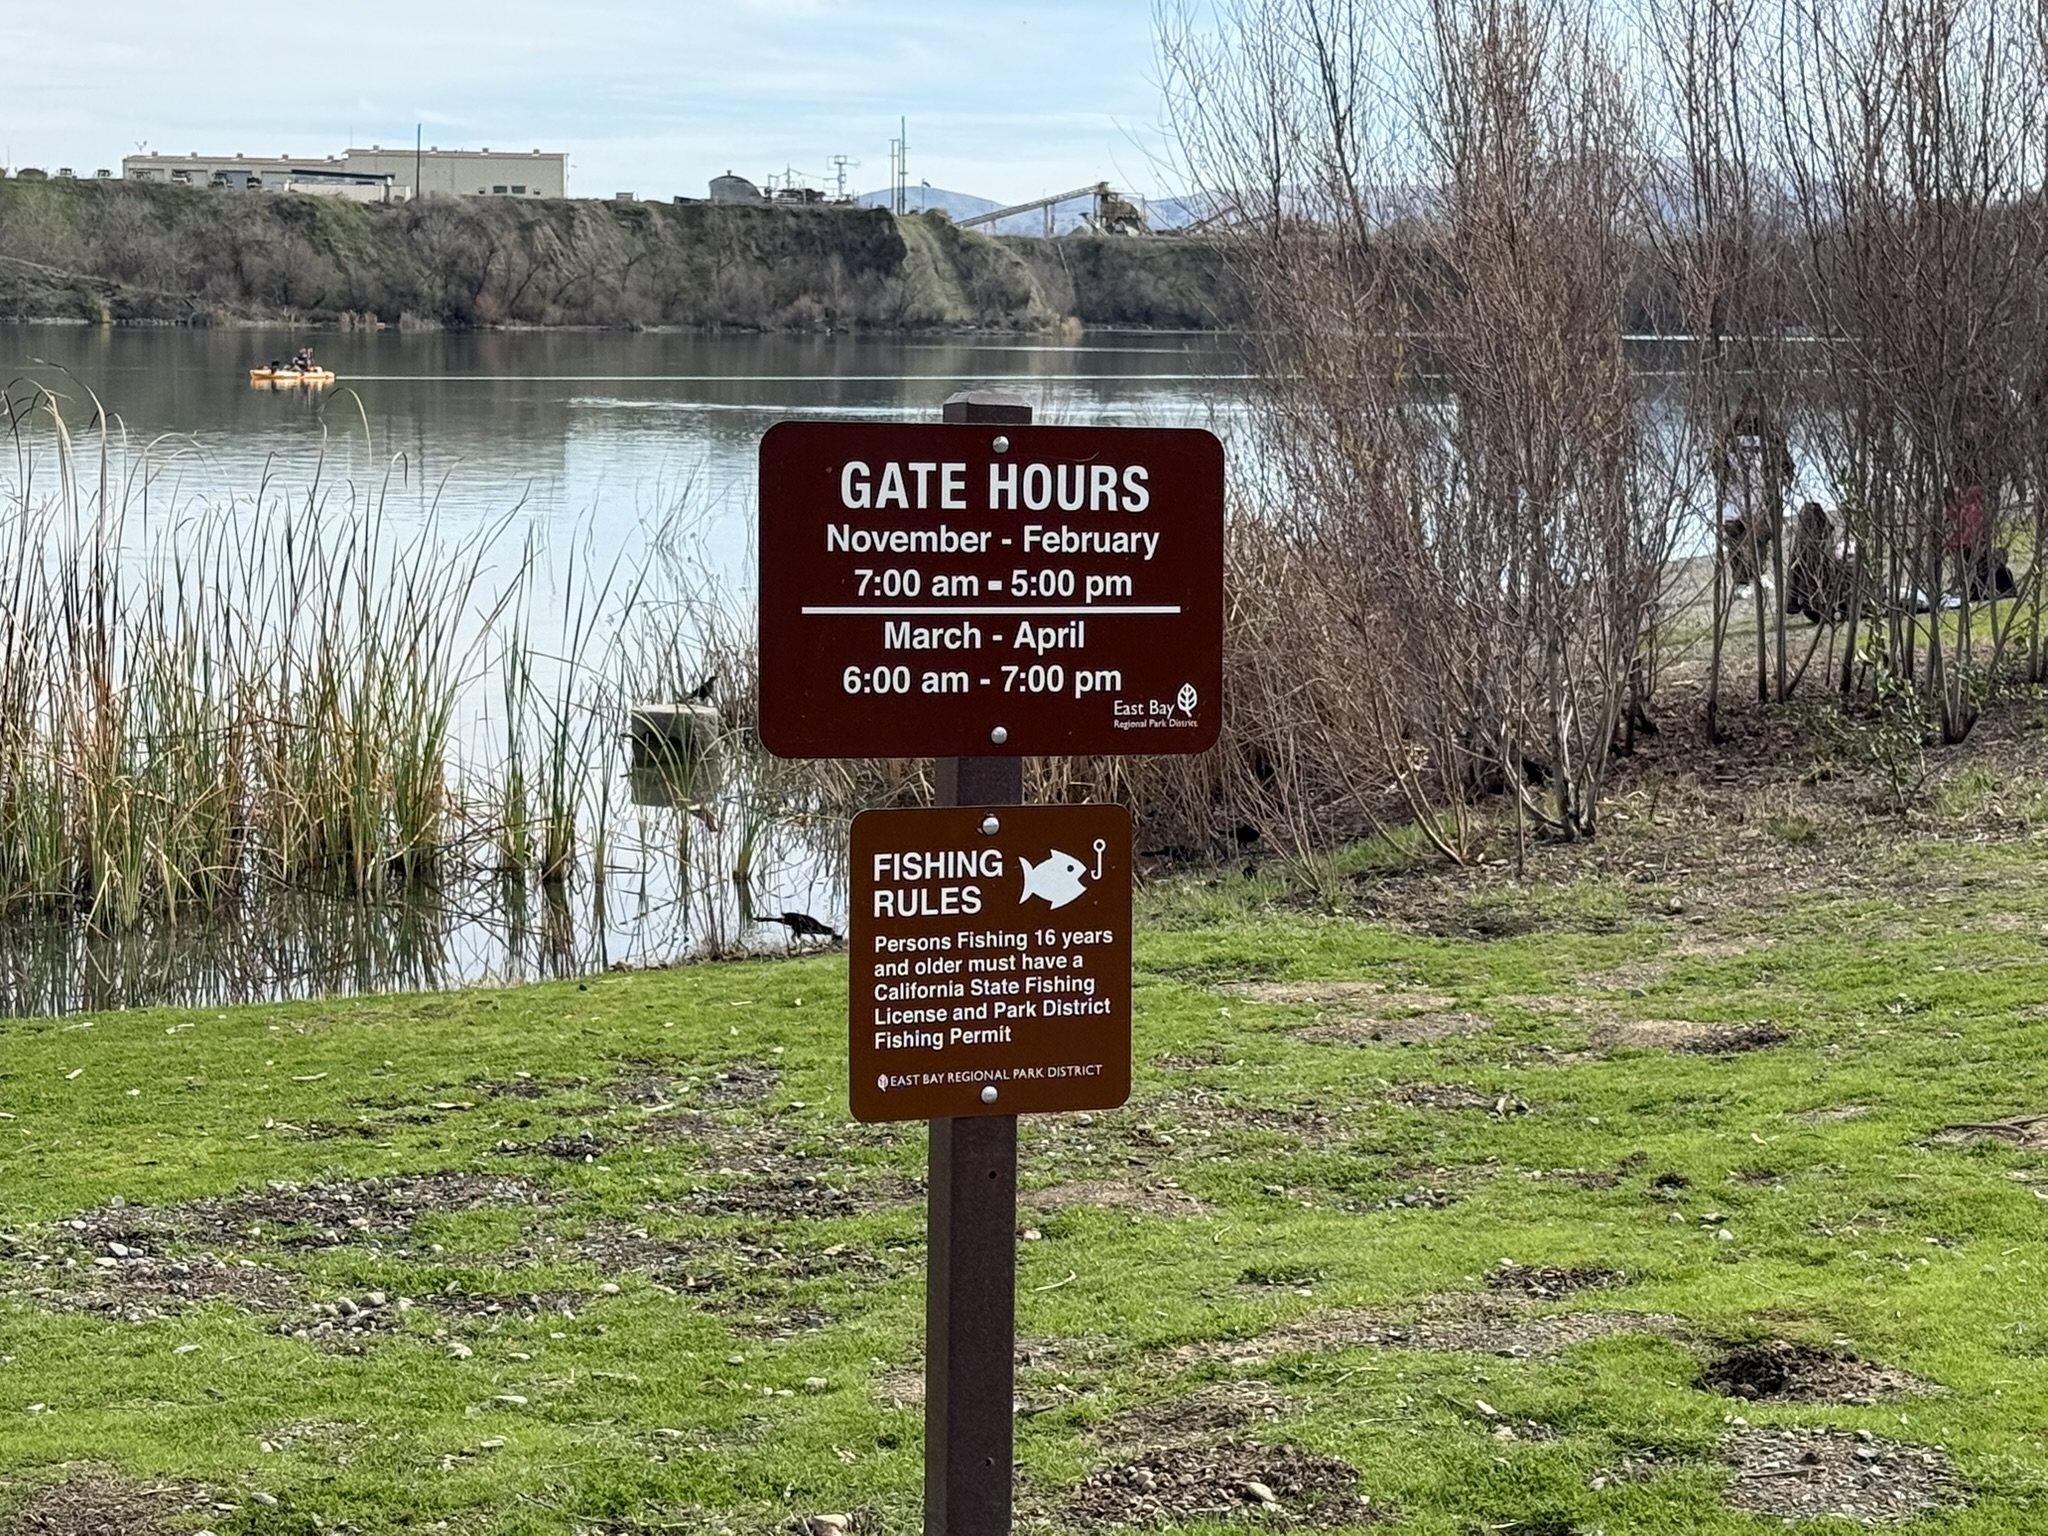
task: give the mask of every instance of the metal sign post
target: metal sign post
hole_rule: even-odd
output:
[[[1013,1505],[1017,1148],[1017,1121],[1013,1114],[933,1119],[928,1132],[927,1284],[924,1536],[1010,1536]],[[936,804],[943,806],[1006,806],[1024,801],[1022,757],[941,757],[936,764]],[[1034,411],[1021,398],[993,392],[962,392],[944,403],[943,420],[953,424],[1030,424]]]

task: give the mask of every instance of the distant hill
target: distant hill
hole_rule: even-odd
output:
[[[1005,204],[975,195],[936,187],[912,186],[908,192],[908,207],[912,211],[928,208],[943,211],[956,222],[992,211]],[[1199,218],[1200,198],[1138,199],[1155,231],[1176,229]],[[1092,204],[1085,195],[1055,205],[1055,234],[1067,234],[1079,229]],[[1007,217],[994,226],[993,232],[1006,235],[1040,235],[1045,227],[1041,211]],[[856,200],[864,206],[888,207],[892,196],[887,189],[859,194]]]

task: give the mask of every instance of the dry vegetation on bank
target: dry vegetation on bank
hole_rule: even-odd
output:
[[[0,318],[67,317],[99,322],[229,323],[268,319],[317,324],[676,326],[777,330],[1046,329],[1071,318],[1087,323],[1192,328],[1229,325],[1239,309],[1214,243],[1201,240],[995,239],[956,229],[940,214],[895,217],[883,209],[438,198],[384,208],[297,195],[251,195],[117,182],[0,180]]]
[[[1675,656],[1709,681],[1701,707],[1710,739],[1727,727],[1730,689],[1776,707],[1798,699],[1872,737],[1890,758],[1968,736],[1984,708],[2044,678],[2042,547],[2048,495],[2048,14],[1988,0],[1662,0],[1620,13],[1580,0],[1421,0],[1391,9],[1343,0],[1240,0],[1168,14],[1163,71],[1189,180],[1229,216],[1228,248],[1248,289],[1265,398],[1249,432],[1263,474],[1236,529],[1231,733],[1208,773],[1244,826],[1294,850],[1391,817],[1414,824],[1447,856],[1468,860],[1499,833],[1579,839],[1597,831],[1612,764],[1680,706],[1665,687]],[[1723,565],[1694,585],[1734,475],[1732,439],[1760,435],[1757,505],[1794,503],[1788,447],[1832,525],[1809,554],[1788,504],[1781,534],[1757,515],[1746,549],[1770,581],[1738,588]],[[1626,354],[1628,328],[1645,312],[1685,341],[1679,377],[1647,385]],[[1817,625],[1783,612],[1800,582],[1827,587]]]

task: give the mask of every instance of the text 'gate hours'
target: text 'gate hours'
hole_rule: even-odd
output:
[[[1202,430],[783,422],[764,435],[760,467],[760,721],[764,743],[779,756],[1188,753],[1213,744],[1221,721],[1223,454],[1216,437]]]

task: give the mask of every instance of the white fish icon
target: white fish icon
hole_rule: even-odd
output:
[[[1053,910],[1065,906],[1085,893],[1085,880],[1099,879],[1102,871],[1101,862],[1106,843],[1099,838],[1093,847],[1098,861],[1092,875],[1087,864],[1074,856],[1054,848],[1045,860],[1035,864],[1021,857],[1018,861],[1023,873],[1023,888],[1020,904],[1035,896],[1045,900]]]

